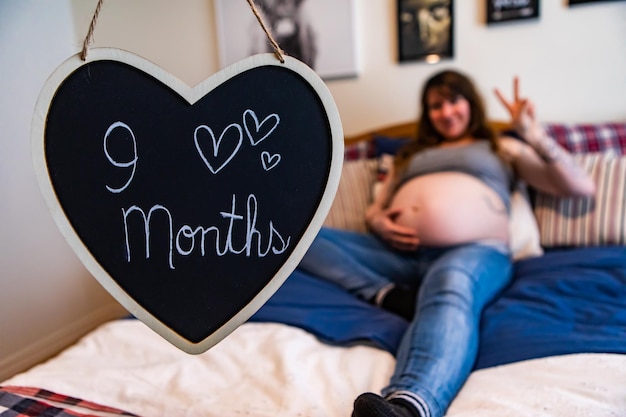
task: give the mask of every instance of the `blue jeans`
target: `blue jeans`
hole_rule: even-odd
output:
[[[428,415],[434,417],[443,416],[470,373],[477,355],[480,318],[484,308],[510,281],[512,274],[512,262],[506,244],[472,243],[443,248],[423,247],[414,252],[402,252],[393,250],[373,235],[323,228],[315,239],[298,268],[319,277],[336,283],[365,300],[371,300],[378,291],[392,283],[419,288],[416,304],[416,313],[403,338],[396,356],[396,368],[389,384],[381,393],[388,398],[400,397],[411,402]]]

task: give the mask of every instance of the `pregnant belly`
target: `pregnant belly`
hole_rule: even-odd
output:
[[[400,213],[395,219],[396,223],[416,230],[421,244],[427,246],[444,246],[482,240],[495,240],[508,242],[508,213],[499,195],[481,181],[467,174],[452,172],[445,172],[416,177],[402,185],[391,201],[390,208],[400,209]]]

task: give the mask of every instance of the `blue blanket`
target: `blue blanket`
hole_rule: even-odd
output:
[[[591,247],[549,251],[541,257],[516,262],[513,283],[484,312],[481,325],[480,347],[475,369],[484,368],[528,359],[579,352],[601,352],[626,353],[626,247]],[[305,329],[326,342],[343,346],[358,343],[370,343],[394,354],[407,324],[402,318],[360,301],[337,286],[296,271],[261,309],[250,320],[285,323]]]

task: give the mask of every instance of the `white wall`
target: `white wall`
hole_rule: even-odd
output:
[[[573,122],[615,119],[626,120],[626,2],[604,3],[568,8],[565,4],[566,0],[541,0],[540,20],[485,26],[484,21],[484,0],[455,0],[454,27],[455,58],[435,65],[420,63],[396,64],[395,1],[375,0],[360,0],[358,18],[362,73],[358,80],[333,83],[331,88],[341,112],[345,130],[349,133],[398,121],[412,120],[417,114],[418,90],[426,77],[436,70],[452,67],[465,71],[473,77],[484,94],[491,118],[503,118],[507,116],[492,94],[492,88],[496,86],[510,92],[511,78],[516,74],[521,77],[522,92],[536,100],[540,116],[543,120]]]
[[[43,2],[35,0],[1,0],[0,5],[0,173],[0,292],[0,380],[32,364],[31,360],[42,359],[60,349],[99,322],[120,315],[121,308],[88,273],[70,249],[58,231],[45,205],[38,188],[31,160],[30,145],[30,125],[36,100],[40,90],[51,71],[76,50],[70,4],[66,2]]]
[[[428,74],[445,67],[458,68],[472,75],[484,93],[492,117],[502,119],[505,115],[490,92],[495,85],[508,91],[513,74],[521,75],[523,92],[533,97],[543,120],[574,122],[612,120],[626,120],[626,2],[608,2],[568,8],[565,0],[545,0],[541,2],[541,18],[537,21],[487,26],[483,25],[484,0],[459,0],[455,1],[455,58],[435,65],[420,63],[397,64],[396,56],[395,0],[355,0],[360,75],[354,79],[330,81],[328,85],[337,103],[346,133],[353,134],[378,126],[415,119],[417,112],[418,89]],[[47,76],[66,58],[79,51],[97,0],[0,0],[0,219],[0,380],[58,349],[97,323],[121,313],[119,306],[103,291],[77,260],[57,230],[38,190],[30,156],[30,122],[37,96]],[[197,84],[219,70],[213,0],[105,0],[95,32],[94,46],[112,46],[127,49],[153,61],[190,85]]]
[[[542,119],[547,121],[590,122],[605,120],[626,120],[626,2],[601,2],[569,8],[566,0],[550,0],[540,1],[540,19],[486,26],[484,22],[485,0],[455,0],[454,29],[455,58],[433,65],[417,62],[398,64],[395,8],[396,0],[355,0],[360,75],[355,79],[329,81],[328,85],[337,103],[346,134],[351,134],[394,122],[411,120],[417,116],[418,91],[425,78],[438,69],[452,67],[465,71],[474,78],[484,95],[492,118],[505,118],[506,114],[491,92],[496,85],[508,93],[513,75],[521,76],[522,92],[535,100]],[[162,66],[189,84],[193,86],[219,70],[213,6],[214,0],[185,0],[183,8],[167,0],[105,0],[96,31],[95,46],[116,46],[138,53]],[[77,37],[83,39],[95,4],[95,0],[73,2],[77,20]]]

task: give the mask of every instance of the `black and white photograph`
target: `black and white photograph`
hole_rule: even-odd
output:
[[[354,15],[354,0],[255,0],[256,9],[274,39],[286,54],[303,62],[310,67],[324,80],[357,77],[357,64]],[[220,66],[224,67],[252,55],[274,51],[273,47],[249,5],[246,1],[215,0],[220,60]]]
[[[539,16],[539,0],[487,0],[487,23],[490,24],[504,22],[516,21],[530,19],[537,19]]]
[[[453,0],[398,0],[399,62],[408,61],[423,60],[430,63],[438,62],[441,58],[453,58]]]

